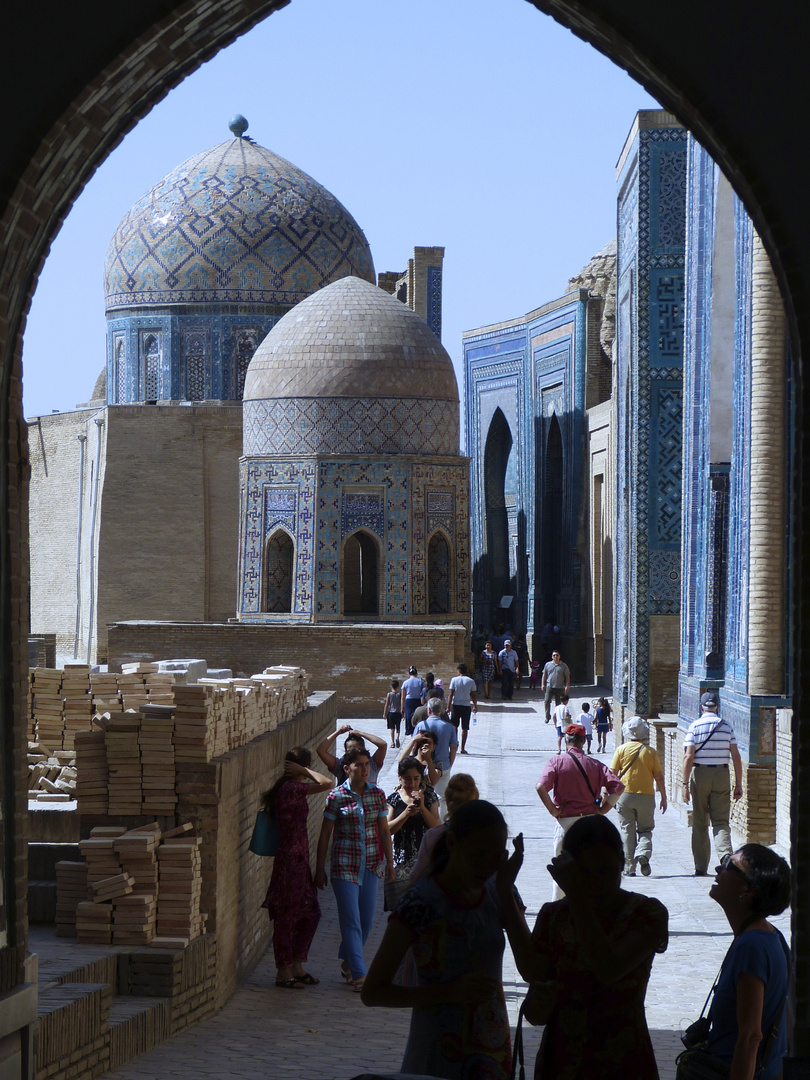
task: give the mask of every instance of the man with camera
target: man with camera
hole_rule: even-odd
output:
[[[566,749],[564,753],[551,756],[536,785],[536,789],[540,800],[555,820],[552,856],[558,856],[561,851],[564,834],[576,820],[589,814],[607,814],[624,790],[624,784],[600,761],[583,753],[586,736],[584,726],[570,723],[564,730]],[[560,899],[564,895],[555,881],[552,899]]]

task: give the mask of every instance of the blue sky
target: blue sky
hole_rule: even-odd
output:
[[[522,0],[412,0],[396,6],[388,0],[295,0],[186,79],[131,132],[90,181],[54,242],[33,301],[23,342],[25,416],[72,408],[88,398],[105,359],[105,328],[102,277],[105,251],[116,226],[134,201],[185,159],[230,137],[226,122],[237,111],[248,117],[251,137],[305,170],[342,200],[368,236],[377,271],[404,269],[415,245],[444,245],[443,343],[459,368],[462,331],[522,314],[561,295],[572,276],[615,234],[615,165],[637,109],[658,107],[643,89],[606,58]]]

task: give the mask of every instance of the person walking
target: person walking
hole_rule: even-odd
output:
[[[492,642],[488,640],[483,651],[480,656],[480,666],[485,699],[489,700],[491,695],[492,682],[493,682],[497,664],[497,654],[494,649]]]
[[[469,732],[471,713],[477,713],[477,691],[475,681],[468,674],[467,664],[458,664],[458,675],[452,679],[450,683],[448,703],[451,723],[457,728],[461,727],[461,741],[460,754],[466,754],[466,744]]]
[[[458,737],[455,727],[441,717],[443,704],[440,698],[431,698],[428,703],[428,717],[417,725],[414,734],[417,735],[426,732],[433,734],[436,744],[433,754],[433,759],[442,772],[441,778],[434,788],[437,794],[442,797],[447,785],[458,748]]]
[[[388,884],[395,879],[392,844],[388,821],[388,805],[383,791],[369,780],[369,751],[354,748],[345,754],[341,762],[347,780],[330,791],[326,799],[323,822],[318,843],[315,882],[318,889],[325,889],[327,884],[326,859],[331,839],[332,843],[330,872],[335,896],[342,939],[338,954],[341,960],[341,973],[358,994],[362,989],[367,970],[362,950],[371,929],[375,912],[379,870],[385,862],[385,879]]]
[[[652,839],[655,807],[654,784],[658,786],[661,797],[661,814],[667,810],[667,796],[662,766],[657,752],[649,746],[649,725],[642,717],[631,717],[622,724],[622,733],[626,741],[616,749],[610,766],[611,770],[626,786],[616,805],[624,851],[624,875],[634,877],[637,864],[643,877],[651,874]]]
[[[557,753],[562,753],[562,742],[564,735],[564,729],[574,720],[569,710],[569,696],[565,692],[561,697],[560,704],[556,706],[554,710],[553,719],[557,737]]]
[[[595,759],[589,760],[582,750],[586,739],[584,727],[570,723],[565,729],[566,752],[561,754],[552,755],[545,767],[536,785],[536,791],[541,801],[555,821],[552,848],[553,858],[560,854],[565,834],[575,821],[587,815],[608,813],[624,789],[624,784],[601,762]],[[560,899],[563,895],[555,879],[552,899]]]
[[[517,652],[513,649],[511,640],[507,638],[504,642],[504,647],[498,654],[498,671],[501,677],[502,700],[512,700],[514,689],[515,675],[517,670],[518,660]]]
[[[550,724],[551,712],[551,699],[554,698],[555,706],[559,705],[563,694],[568,694],[570,690],[570,671],[567,665],[561,661],[560,653],[554,650],[551,660],[544,666],[542,676],[541,689],[545,694],[545,722]]]
[[[402,719],[400,682],[394,678],[391,682],[391,690],[387,693],[383,710],[383,718],[386,722],[391,741],[391,748],[400,748],[400,727]]]
[[[701,716],[690,724],[684,740],[684,751],[682,795],[685,802],[692,805],[692,836],[691,843],[696,877],[707,875],[711,852],[708,828],[711,823],[714,838],[715,856],[719,859],[732,852],[729,823],[732,793],[729,772],[729,757],[733,765],[735,776],[733,797],[736,802],[742,795],[742,761],[733,727],[728,721],[719,717],[719,694],[713,690],[703,694],[700,700]]]
[[[421,704],[426,692],[425,682],[418,675],[417,668],[412,665],[409,669],[409,678],[403,682],[401,690],[401,710],[405,723],[405,736],[413,735],[412,717],[414,712]]]

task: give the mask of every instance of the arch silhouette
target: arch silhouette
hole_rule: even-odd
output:
[[[341,565],[342,601],[342,611],[344,615],[379,615],[380,589],[379,577],[380,563],[380,552],[378,539],[365,530],[358,530],[347,538],[343,546]]]
[[[543,618],[557,623],[560,619],[557,596],[562,576],[562,548],[564,541],[560,527],[564,494],[564,466],[562,433],[557,415],[553,413],[548,426],[543,464],[541,507],[542,521],[541,554],[543,609]]]
[[[486,539],[487,545],[487,569],[485,585],[485,594],[490,608],[498,603],[501,597],[509,592],[510,574],[509,531],[507,500],[507,476],[514,449],[512,433],[508,422],[502,410],[497,408],[491,420],[484,451],[484,475],[483,479]]]
[[[7,820],[13,818],[13,794],[24,771],[27,650],[26,434],[21,405],[21,334],[34,286],[49,245],[84,184],[123,136],[181,79],[289,0],[223,0],[214,6],[198,0],[145,0],[137,5],[90,5],[80,21],[68,5],[53,7],[44,21],[35,5],[14,7],[14,29],[0,44],[8,88],[7,111],[25,121],[7,126],[0,148],[0,206],[5,244],[0,260],[0,710],[5,743],[2,762]],[[785,303],[797,400],[793,509],[794,717],[810,695],[810,669],[799,660],[810,648],[810,621],[801,614],[810,608],[810,545],[803,542],[810,528],[810,498],[801,496],[810,462],[810,379],[802,378],[803,358],[810,350],[810,208],[795,160],[797,135],[810,95],[805,73],[805,43],[810,37],[810,7],[800,4],[784,5],[775,19],[754,8],[738,12],[730,34],[728,7],[699,0],[683,0],[676,9],[642,0],[530,0],[539,11],[546,12],[622,66],[694,133],[726,174],[743,201],[770,255]],[[4,862],[17,868],[8,885],[7,941],[25,953],[24,858],[21,843]],[[810,727],[795,723],[794,805],[805,819],[810,811],[810,776],[797,765],[807,759]],[[798,1051],[810,1057],[810,963],[798,964]],[[810,915],[810,886],[805,877],[794,877],[795,925],[805,926]],[[810,831],[796,830],[791,862],[810,861]],[[11,962],[0,985],[0,992],[21,981],[21,965]],[[19,42],[37,43],[37,65]]]
[[[262,611],[268,613],[292,613],[294,574],[294,539],[284,528],[277,528],[268,538],[265,545],[263,574]]]

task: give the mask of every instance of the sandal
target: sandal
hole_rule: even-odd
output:
[[[345,962],[341,962],[340,969],[342,978],[348,983],[353,982],[351,972],[348,966]]]
[[[361,993],[364,985],[365,979],[364,977],[351,981],[352,988],[355,993]]]
[[[304,989],[306,984],[300,979],[293,977],[292,978],[282,979],[277,979],[275,982],[275,986],[279,988],[294,989]]]
[[[318,985],[321,980],[306,972],[300,976],[295,976],[296,980],[308,986]]]

